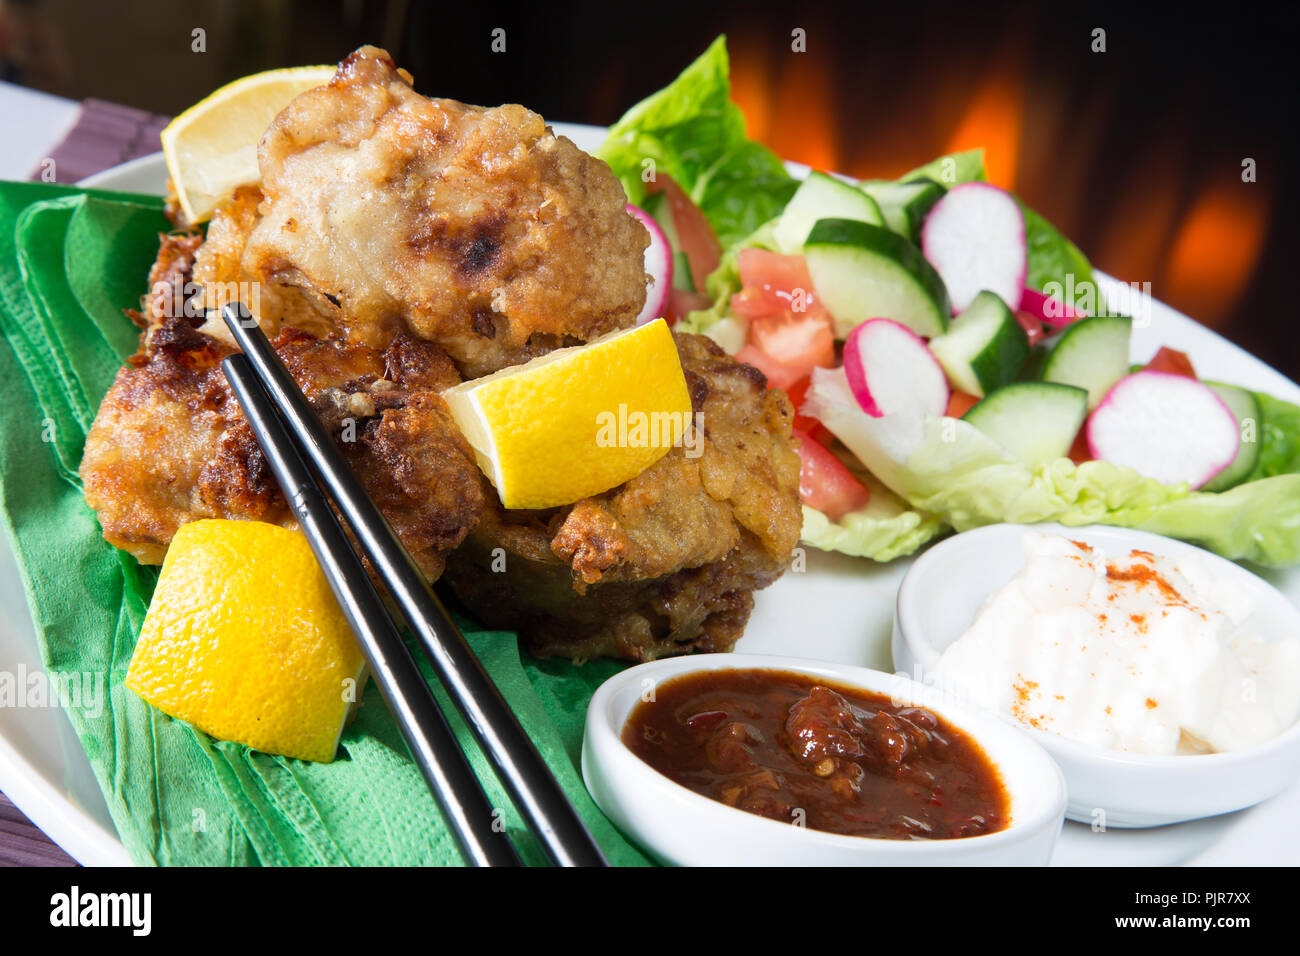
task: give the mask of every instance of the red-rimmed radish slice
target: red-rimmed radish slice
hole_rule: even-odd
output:
[[[1025,288],[1027,256],[1023,215],[1015,198],[1004,190],[984,182],[972,182],[953,187],[931,210],[923,227],[922,246],[925,257],[935,267],[946,287],[955,313],[964,310],[981,290],[994,291],[1012,310],[1019,306]]]
[[[1144,370],[1124,377],[1111,388],[1089,418],[1087,426],[1088,449],[1092,457],[1133,468],[1140,473],[1169,485],[1186,482],[1195,489],[1210,481],[1235,460],[1241,443],[1237,418],[1218,394],[1210,387],[1186,376],[1165,372]]]
[[[645,270],[652,280],[647,289],[646,301],[634,324],[639,326],[666,314],[673,283],[673,252],[667,237],[654,218],[638,206],[627,204],[625,209],[646,228],[650,235],[651,242],[645,253]]]
[[[1056,328],[1064,327],[1084,315],[1059,299],[1031,288],[1024,288],[1018,310],[1027,312],[1046,324]]]
[[[922,339],[907,327],[890,319],[875,318],[858,325],[846,339],[843,354],[843,365],[850,388],[859,405],[869,415],[877,418],[897,412],[937,416],[945,415],[951,391],[943,368]]]

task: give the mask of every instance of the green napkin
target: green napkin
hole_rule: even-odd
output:
[[[169,227],[157,198],[30,183],[0,183],[0,376],[8,395],[0,410],[0,515],[18,559],[45,667],[70,679],[55,684],[102,689],[100,698],[70,695],[62,701],[90,760],[125,848],[137,864],[240,865],[457,865],[461,858],[376,689],[370,686],[332,764],[316,764],[272,756],[213,739],[154,710],[121,685],[157,575],[104,542],[94,515],[83,502],[77,471],[86,432],[124,357],[136,349],[137,331],[121,311],[138,305],[160,233]],[[583,720],[591,693],[619,664],[522,660],[513,633],[474,630],[466,623],[467,637],[606,852],[615,864],[647,864],[590,801],[577,771]],[[531,864],[545,859],[428,668],[424,671],[521,854]]]

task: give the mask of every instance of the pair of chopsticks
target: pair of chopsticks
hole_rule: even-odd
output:
[[[553,862],[566,866],[607,866],[603,854],[537,750],[460,631],[337,448],[251,314],[240,303],[226,305],[222,316],[242,351],[222,361],[227,379],[360,643],[371,670],[421,772],[470,864],[482,866],[519,865],[520,861],[505,832],[500,813],[490,803],[317,480],[317,474],[428,657],[437,676],[463,717],[514,803]]]

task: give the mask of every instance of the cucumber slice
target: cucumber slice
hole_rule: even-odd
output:
[[[1014,315],[997,294],[986,290],[979,293],[968,308],[952,321],[946,333],[931,340],[929,346],[956,388],[976,397],[981,397],[1007,384],[1020,372],[1030,354],[1028,337]]]
[[[1041,376],[1044,381],[1073,385],[1088,391],[1090,409],[1095,408],[1113,385],[1128,374],[1132,319],[1120,316],[1097,316],[1076,321],[1066,328],[1057,344],[1044,360]]]
[[[1259,430],[1262,420],[1262,409],[1254,393],[1237,386],[1211,382],[1205,382],[1223,400],[1237,420],[1241,438],[1237,456],[1227,467],[1202,487],[1202,491],[1224,491],[1236,486],[1254,471],[1261,453]]]
[[[886,226],[893,231],[915,242],[919,237],[923,221],[932,207],[945,194],[945,189],[930,179],[923,178],[905,183],[879,180],[862,183],[860,188],[877,203]]]
[[[926,338],[944,333],[952,310],[942,279],[913,243],[879,225],[844,219],[824,219],[816,222],[803,247],[816,294],[835,320],[837,338],[844,339],[855,326],[871,318],[890,318]]]
[[[1087,415],[1089,394],[1083,388],[1048,382],[1012,383],[991,393],[967,412],[963,418],[1032,467],[1067,456]]]
[[[774,241],[780,251],[787,254],[799,253],[815,223],[820,219],[833,218],[860,221],[882,226],[884,222],[881,212],[874,199],[850,185],[824,173],[812,172],[800,185],[788,204],[773,232]]]

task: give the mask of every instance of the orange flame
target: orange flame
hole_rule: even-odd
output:
[[[1163,290],[1171,302],[1191,312],[1196,318],[1210,325],[1221,324],[1251,278],[1260,255],[1266,233],[1269,206],[1263,187],[1256,183],[1214,184],[1203,190],[1190,207],[1171,245]]]
[[[989,181],[1009,190],[1015,188],[1020,146],[1023,111],[1023,87],[1017,78],[1003,72],[996,72],[989,75],[979,86],[950,137],[944,152],[952,152],[982,147],[985,151],[986,174]]]

